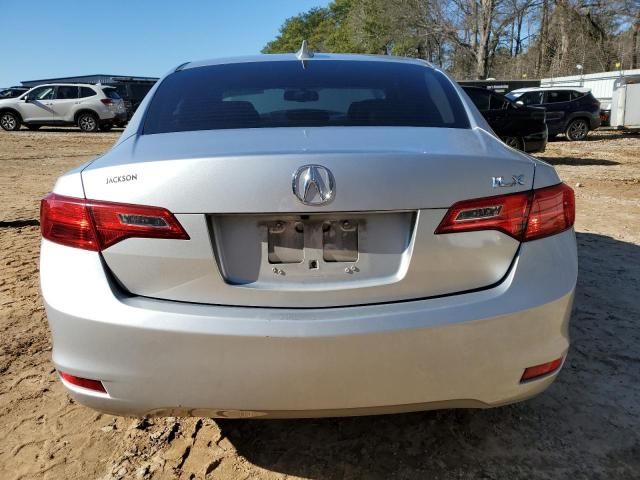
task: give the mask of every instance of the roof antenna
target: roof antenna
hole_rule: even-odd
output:
[[[300,50],[296,53],[296,56],[298,60],[302,61],[303,68],[305,68],[305,61],[310,59],[314,57],[314,52],[309,49],[307,45],[307,41],[303,40]]]

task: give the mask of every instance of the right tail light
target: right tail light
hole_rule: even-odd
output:
[[[458,202],[450,208],[434,233],[440,234],[484,230],[498,230],[522,242],[538,239],[560,233],[572,227],[575,220],[575,198],[573,190],[563,182],[557,185],[530,191]]]

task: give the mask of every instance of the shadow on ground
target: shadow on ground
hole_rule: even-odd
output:
[[[640,131],[636,130],[631,131],[617,130],[596,130],[590,132],[586,139],[581,141],[577,141],[576,143],[587,141],[595,141],[619,139],[624,139],[629,138],[640,139]],[[572,143],[563,134],[549,138],[548,142],[563,142]]]
[[[619,165],[620,162],[610,160],[602,159],[583,158],[579,158],[568,156],[557,156],[555,157],[545,156],[540,159],[553,165],[561,165],[584,166],[604,166]]]
[[[30,130],[26,128],[22,128],[16,131],[8,132],[6,133],[13,134],[19,134],[30,133],[34,134],[43,133],[86,133],[75,127],[72,126],[68,127],[42,127],[37,130]],[[104,133],[115,132],[120,133],[125,129],[123,128],[114,127],[108,132],[99,131],[97,132],[91,132],[94,133]]]
[[[637,478],[640,473],[640,309],[637,300],[640,284],[640,247],[601,235],[579,234],[580,275],[571,327],[572,347],[563,371],[554,385],[535,399],[519,404],[488,410],[452,410],[372,417],[314,420],[264,421],[218,421],[222,433],[248,461],[271,471],[316,479],[349,478],[605,478]]]

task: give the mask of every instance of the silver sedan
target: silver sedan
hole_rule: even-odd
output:
[[[123,415],[197,415],[223,417],[296,417],[352,415],[458,407],[491,407],[524,400],[545,390],[556,378],[569,348],[568,325],[577,274],[573,192],[548,164],[502,144],[461,89],[444,72],[420,60],[389,57],[314,54],[303,49],[298,53],[187,63],[170,72],[149,93],[115,146],[106,154],[62,176],[41,204],[41,287],[53,339],[53,361],[67,390],[79,402],[99,410]]]

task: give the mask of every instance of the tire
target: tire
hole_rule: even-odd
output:
[[[28,124],[26,125],[29,130],[34,131],[39,130],[41,127],[41,125],[28,125]]]
[[[588,134],[589,130],[589,125],[586,119],[579,118],[574,120],[570,122],[566,130],[565,134],[568,140],[573,141],[578,141],[585,140]]]
[[[15,131],[20,129],[21,122],[19,117],[15,113],[7,111],[0,114],[0,125],[4,130],[9,131]]]
[[[107,123],[99,125],[99,128],[101,131],[106,132],[110,131],[113,127],[113,124]]]
[[[515,149],[519,150],[523,150],[523,142],[521,138],[517,137],[509,136],[511,137],[505,137],[503,138],[503,142],[507,145]]]
[[[97,132],[99,128],[99,124],[97,116],[92,113],[86,112],[82,113],[78,116],[77,123],[78,127],[84,132],[92,133]]]

